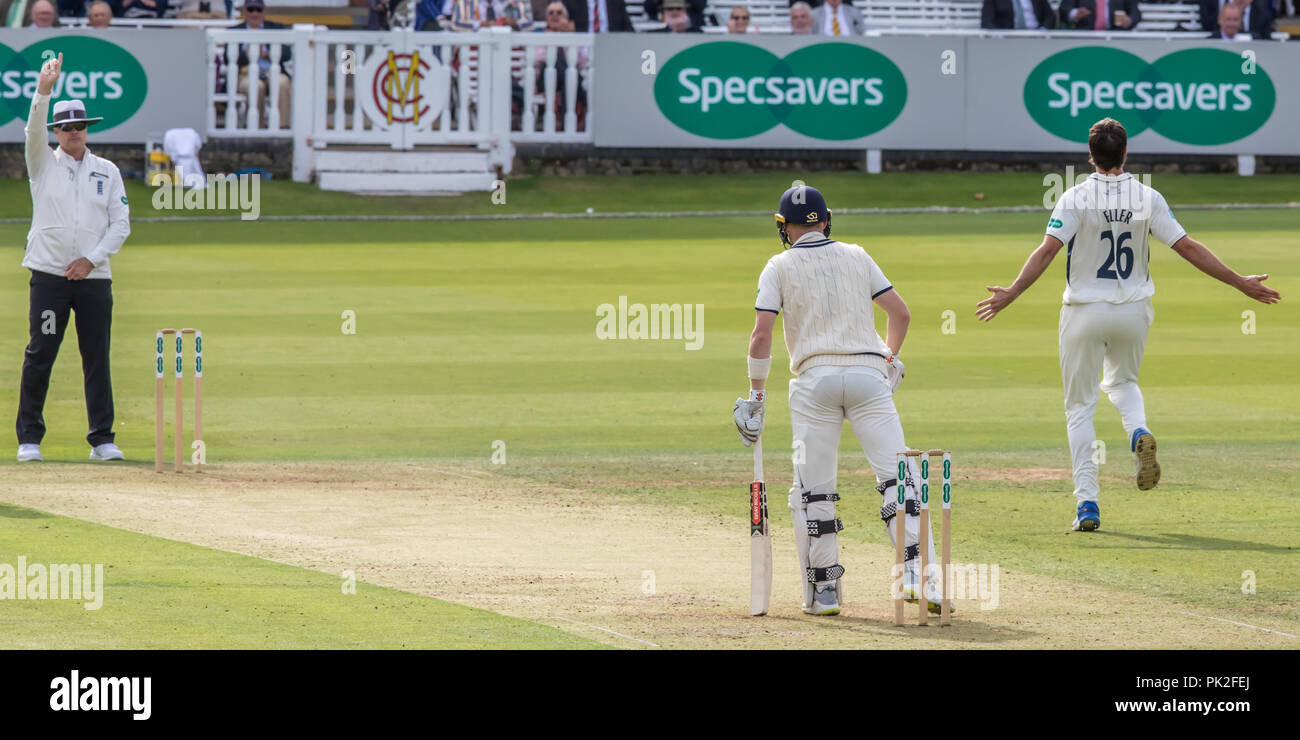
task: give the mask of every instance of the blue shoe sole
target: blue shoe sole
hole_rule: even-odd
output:
[[[1153,489],[1159,482],[1161,475],[1161,469],[1156,457],[1157,446],[1154,437],[1147,432],[1137,437],[1135,448],[1137,460],[1136,482],[1138,490],[1144,491]]]

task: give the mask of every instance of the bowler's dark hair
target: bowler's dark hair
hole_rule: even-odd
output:
[[[1127,134],[1122,124],[1111,118],[1106,118],[1099,121],[1092,126],[1089,132],[1090,163],[1103,170],[1108,171],[1121,166],[1124,162],[1127,142]]]

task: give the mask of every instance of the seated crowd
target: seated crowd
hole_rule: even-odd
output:
[[[980,27],[987,29],[1133,30],[1143,20],[1138,0],[1002,0],[968,0],[980,4]],[[28,0],[26,25],[45,28],[60,25],[59,18],[85,18],[86,26],[106,28],[113,18],[249,19],[244,0]],[[417,30],[473,31],[487,25],[508,26],[517,32],[554,31],[545,18],[552,0],[404,0],[414,7],[414,25]],[[753,19],[750,2],[731,0],[711,8],[711,0],[644,0],[642,7],[651,27],[648,32],[679,33],[701,32],[707,25],[722,26],[731,34],[755,33],[761,29]],[[1233,40],[1267,39],[1275,31],[1278,16],[1296,13],[1300,0],[1181,0],[1182,4],[1199,5],[1200,30],[1212,33],[1212,37]],[[844,0],[784,0],[789,7],[782,30],[798,35],[860,35],[871,27],[859,8]],[[637,29],[625,0],[560,0],[567,18],[565,28],[579,32],[633,32]],[[389,29],[391,12],[402,0],[369,0],[368,28]],[[285,27],[266,20],[265,28]],[[872,0],[858,0],[859,7],[869,4]],[[755,0],[754,7],[771,4]]]

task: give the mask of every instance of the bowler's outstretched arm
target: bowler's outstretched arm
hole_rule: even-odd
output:
[[[1174,251],[1202,272],[1231,286],[1253,299],[1266,304],[1272,304],[1280,300],[1280,293],[1261,283],[1268,278],[1268,274],[1244,276],[1237,273],[1220,260],[1212,251],[1202,244],[1187,235],[1170,246]]]
[[[1042,242],[1028,258],[1015,282],[1008,288],[993,286],[985,286],[992,295],[977,304],[977,318],[987,322],[1009,305],[1035,282],[1043,274],[1063,245],[1062,241],[1048,234]]]

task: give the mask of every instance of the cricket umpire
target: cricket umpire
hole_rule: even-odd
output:
[[[795,443],[794,480],[789,497],[798,556],[804,578],[804,612],[821,616],[840,613],[840,579],[845,570],[839,565],[837,534],[843,527],[836,515],[838,452],[843,423],[847,419],[875,473],[882,500],[880,515],[892,542],[897,504],[886,492],[896,487],[896,453],[907,449],[893,394],[902,378],[904,369],[898,357],[911,319],[906,304],[871,256],[861,246],[830,240],[831,213],[820,191],[798,183],[783,194],[775,220],[784,251],[769,260],[759,276],[755,326],[749,344],[748,365],[751,392],[748,399],[738,399],[733,412],[743,442],[749,446],[761,435],[764,422],[765,384],[770,371],[773,330],[777,315],[783,312],[784,338],[790,358],[789,406]],[[918,600],[919,511],[913,474],[905,482],[906,562],[901,586],[907,601]],[[873,306],[887,314],[887,337],[883,341],[875,330]],[[939,609],[939,597],[931,590],[929,610]],[[932,537],[929,558],[934,561]]]
[[[114,411],[109,360],[112,307],[110,257],[118,252],[130,232],[128,204],[120,172],[115,165],[86,149],[86,127],[103,119],[88,117],[82,100],[66,100],[55,103],[52,122],[46,123],[51,94],[61,73],[62,54],[46,61],[41,70],[26,129],[26,157],[33,207],[33,218],[22,265],[31,271],[29,302],[29,340],[22,369],[17,425],[18,461],[41,461],[40,445],[46,432],[43,413],[51,372],[71,314],[75,316],[83,373],[92,460],[124,459],[114,441]],[[46,127],[54,129],[60,146],[51,151]]]

